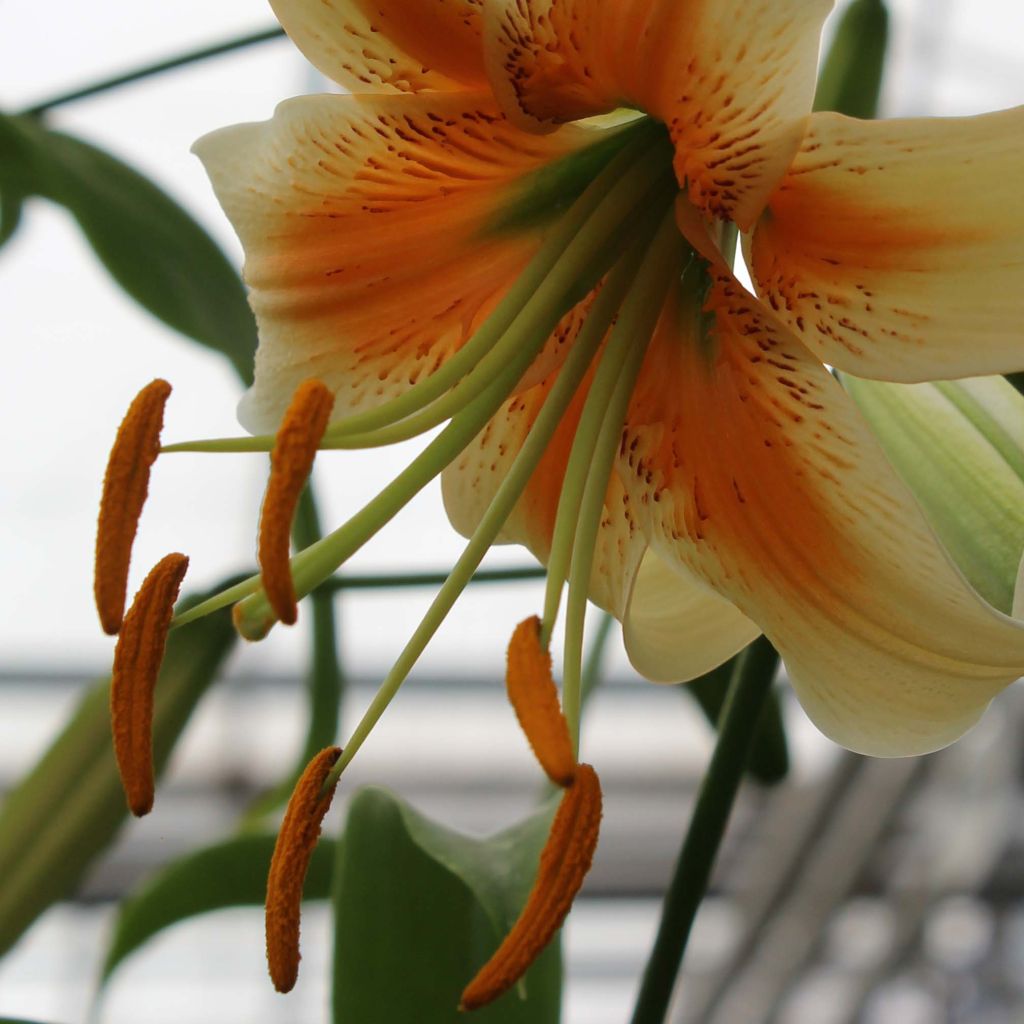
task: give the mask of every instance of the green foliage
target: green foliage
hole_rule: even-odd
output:
[[[834,111],[853,117],[868,119],[876,117],[888,42],[888,11],[882,0],[853,0],[844,12],[831,47],[820,72],[814,104],[814,111]]]
[[[7,240],[17,227],[23,198],[36,194],[61,205],[73,215],[99,259],[126,292],[166,324],[228,357],[245,381],[250,379],[257,332],[238,274],[204,230],[181,207],[144,176],[102,150],[64,133],[48,130],[34,118],[0,116],[0,244]]]
[[[112,751],[109,720],[109,679],[104,679],[88,690],[62,733],[28,775],[11,791],[0,812],[0,914],[0,954],[7,951],[35,919],[53,903],[72,892],[94,858],[110,844],[128,813]],[[195,706],[206,691],[236,639],[229,613],[223,612],[172,633],[156,689],[154,727],[154,761],[159,775]]]
[[[466,1021],[456,1008],[462,990],[489,957],[517,917],[529,891],[555,805],[549,801],[516,827],[483,840],[468,837],[431,821],[385,790],[367,788],[354,797],[334,878],[335,934],[333,1011],[335,1024],[369,1021],[415,1021],[419,1024],[455,1024]],[[555,940],[526,975],[525,986],[472,1015],[481,1024],[557,1024],[560,1012],[561,966],[559,943]]]
[[[116,967],[128,956],[165,928],[193,916],[228,907],[263,904],[270,861],[276,839],[274,834],[245,835],[186,855],[167,866],[146,882],[132,897],[122,904],[102,973],[103,984],[107,981]],[[304,889],[306,899],[327,899],[330,893],[331,871],[335,856],[334,841],[321,839],[312,857]]]

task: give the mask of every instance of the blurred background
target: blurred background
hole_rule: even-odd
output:
[[[947,752],[914,761],[866,762],[822,740],[787,699],[793,770],[784,787],[744,792],[690,952],[676,1007],[679,1022],[754,1022],[1010,1022],[1024,1019],[1024,837],[1020,790],[1022,702],[1011,691],[973,734]],[[29,202],[23,229],[0,254],[0,304],[6,364],[0,380],[5,470],[0,487],[0,703],[0,789],[9,787],[44,749],[86,681],[107,672],[112,646],[96,624],[90,585],[95,516],[106,453],[122,413],[139,387],[157,375],[175,384],[164,437],[178,439],[236,433],[237,380],[226,362],[175,334],[125,297],[94,259],[67,213],[40,200]],[[180,746],[154,815],[129,827],[74,901],[51,910],[0,966],[0,1013],[76,1024],[85,1019],[114,900],[168,858],[221,837],[252,796],[286,772],[302,740],[305,710],[297,690],[309,643],[301,624],[238,651]],[[605,684],[588,712],[583,745],[607,786],[607,816],[595,870],[568,926],[567,1024],[616,1024],[627,1019],[666,881],[711,744],[710,731],[687,695],[636,680],[613,634]],[[428,813],[467,830],[490,832],[526,813],[539,777],[502,695],[503,652],[513,625],[540,607],[539,583],[478,587],[458,605],[346,779],[391,785]],[[49,121],[133,163],[191,211],[235,260],[241,252],[189,147],[202,133],[232,122],[266,119],[281,98],[328,88],[287,41],[276,40],[62,107]],[[271,25],[270,11],[254,0],[74,3],[4,0],[0,8],[0,107],[11,113],[110,74]],[[314,907],[304,920],[302,982],[287,1000],[274,994],[264,976],[260,911],[230,911],[180,925],[119,968],[99,1017],[108,1024],[236,1020],[247,1024],[326,1019],[327,914]],[[970,114],[1024,103],[1024,7],[1009,0],[891,0],[892,41],[882,103],[883,116]],[[131,586],[168,549],[190,553],[190,586],[201,587],[251,565],[266,460],[260,456],[175,455],[159,462],[137,545]],[[352,724],[433,595],[426,589],[348,594],[338,604],[343,665],[350,680],[343,721]],[[444,570],[462,551],[433,486],[349,563],[352,572]],[[371,453],[333,453],[316,464],[324,524],[336,525],[391,479],[423,442]],[[526,553],[510,548],[491,553],[490,567],[528,566]]]

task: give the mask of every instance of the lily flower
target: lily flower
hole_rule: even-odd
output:
[[[336,395],[324,447],[376,446],[449,421],[423,461],[344,538],[294,560],[297,592],[305,593],[442,468],[448,514],[462,533],[523,542],[552,568],[542,636],[549,640],[564,579],[570,579],[566,710],[571,722],[582,604],[588,595],[621,618],[633,663],[648,678],[678,681],[698,676],[764,631],[780,651],[802,705],[826,733],[850,748],[881,755],[921,753],[951,742],[1024,667],[1024,627],[982,601],[951,563],[907,489],[824,362],[869,378],[924,380],[1015,370],[1024,364],[1017,326],[1024,303],[1024,211],[1011,194],[1023,164],[1021,109],[970,118],[869,122],[811,113],[819,33],[831,2],[720,3],[635,0],[608,9],[584,0],[450,1],[275,0],[276,15],[308,59],[351,93],[287,100],[269,122],[221,129],[195,147],[246,250],[245,274],[262,335],[255,382],[239,413],[252,431],[274,431],[294,389],[316,376]],[[587,343],[582,385],[565,387],[551,440],[531,451],[529,432]],[[715,243],[741,228],[760,302],[739,285]],[[523,482],[496,532],[484,520],[518,465]],[[594,118],[627,106],[647,116],[610,123]],[[654,237],[670,206],[677,226]]]
[[[1015,194],[1024,166],[1024,109],[963,119],[866,122],[811,111],[821,27],[832,0],[445,0],[271,0],[278,18],[307,59],[350,93],[300,97],[281,104],[270,121],[221,129],[195,145],[245,250],[245,274],[260,331],[255,383],[239,409],[252,438],[179,444],[164,450],[268,450],[302,418],[291,398],[312,377],[334,395],[329,424],[303,448],[374,448],[447,424],[398,478],[347,523],[290,561],[293,589],[272,605],[257,578],[179,617],[180,622],[235,600],[238,629],[255,639],[332,572],[425,485],[440,474],[452,524],[470,539],[465,552],[327,778],[331,783],[350,761],[491,544],[521,542],[549,567],[538,641],[547,650],[567,583],[562,705],[577,747],[582,624],[588,597],[620,618],[632,663],[651,680],[680,681],[700,676],[764,632],[781,653],[802,706],[825,733],[849,748],[880,756],[922,753],[954,741],[1024,669],[1024,624],[984,601],[956,567],[865,421],[825,364],[865,377],[915,382],[1024,368],[1018,326],[1024,313],[1024,208]],[[748,293],[731,271],[739,231],[757,294]]]

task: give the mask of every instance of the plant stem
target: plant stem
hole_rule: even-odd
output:
[[[39,116],[48,111],[62,105],[102,93],[171,70],[203,60],[284,36],[284,30],[278,26],[189,52],[106,79],[91,84],[56,96],[25,109],[21,113],[26,116]]]
[[[381,589],[443,585],[450,573],[441,571],[414,573],[349,574],[333,576],[313,593],[366,589]],[[479,570],[468,580],[468,585],[486,583],[535,580],[544,578],[546,570],[539,566],[531,567],[485,570]]]
[[[717,743],[699,793],[666,896],[658,933],[645,970],[631,1024],[663,1024],[696,912],[704,896],[746,764],[765,698],[769,694],[778,664],[778,655],[766,637],[759,637],[743,652],[736,664],[720,720]]]

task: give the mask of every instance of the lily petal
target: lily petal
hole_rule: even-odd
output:
[[[1024,670],[1024,626],[984,603],[948,559],[905,485],[892,470],[856,408],[823,366],[723,269],[716,271],[707,309],[715,317],[711,339],[702,342],[693,322],[669,307],[649,352],[630,413],[620,468],[635,511],[659,555],[677,560],[758,624],[781,653],[803,707],[825,733],[849,748],[876,755],[905,755],[933,750],[952,741],[975,722],[993,696]]]
[[[992,605],[1009,614],[1011,610],[1019,565],[1024,548],[1024,447],[1012,435],[1024,436],[1024,398],[1002,377],[977,378],[961,382],[905,384],[863,380],[844,374],[841,381],[878,437],[891,462],[911,488],[938,536],[975,589]]]
[[[762,630],[731,603],[694,576],[676,561],[668,562],[652,550],[648,550],[639,569],[623,622],[623,637],[629,659],[638,672],[650,681],[670,683],[683,682],[698,678],[729,659],[759,635]]]
[[[585,0],[487,0],[484,21],[484,53],[492,87],[508,116],[527,129],[539,132],[557,124],[630,105],[665,122],[676,147],[675,169],[681,184],[688,183],[691,200],[704,210],[749,228],[796,153],[813,99],[820,30],[833,0],[621,0],[613,4]]]
[[[479,3],[472,0],[270,0],[274,13],[298,48],[323,74],[353,92],[451,90],[474,85],[478,88],[487,84],[483,67]]]
[[[752,274],[759,293],[806,344],[826,362],[862,377],[908,382],[1014,371],[1024,367],[1020,328],[1024,313],[1024,212],[1018,187],[1024,172],[1024,107],[976,117],[865,122],[830,114],[814,114],[799,154],[755,229],[749,249]]]
[[[507,123],[488,95],[463,93],[430,96],[310,96],[281,103],[271,121],[225,128],[200,139],[195,148],[246,251],[245,276],[261,333],[254,385],[239,408],[243,424],[254,432],[275,430],[291,394],[302,380],[316,376],[337,394],[334,419],[399,394],[459,348],[503,295],[541,243],[547,226],[543,219],[508,226],[507,210],[527,187],[533,173],[593,142],[598,133],[570,127],[547,137],[526,135]]]
[[[505,405],[469,447],[444,471],[442,482],[445,507],[453,527],[466,537],[472,534],[522,446],[557,375],[553,372],[538,384],[520,393]],[[573,440],[588,388],[586,382],[575,397],[511,516],[507,520],[497,542],[523,544],[544,564],[549,560],[559,498]],[[637,528],[629,496],[614,470],[608,484],[594,558],[590,592],[592,601],[622,619],[647,542]]]

